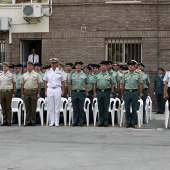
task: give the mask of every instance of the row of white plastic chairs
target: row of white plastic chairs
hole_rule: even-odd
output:
[[[120,126],[121,127],[123,122],[125,125],[125,110],[124,101],[122,101],[118,98],[113,99],[112,97],[110,100],[109,110],[110,114],[111,112],[112,126],[114,126],[115,114],[117,114],[117,122]],[[67,123],[67,112],[69,112],[69,127],[71,124],[71,119],[73,124],[73,109],[71,100],[71,96],[67,99],[62,97],[61,100],[61,106],[60,110],[63,114],[64,120],[64,124],[66,127]],[[36,112],[38,112],[40,116],[41,124],[42,125],[44,125],[44,111],[46,111],[47,115],[46,125],[50,124],[49,123],[49,117],[50,119],[48,104],[47,98],[39,98],[37,102],[37,107]],[[25,126],[26,116],[26,112],[23,100],[20,98],[13,98],[11,108],[12,106],[12,116],[14,112],[17,112],[18,118],[18,124],[20,127],[21,123],[21,114],[23,110],[24,112],[24,124]],[[149,95],[146,101],[146,108],[145,106],[146,112],[146,120],[148,124],[149,116],[151,120],[152,118],[152,101]],[[92,107],[94,123],[94,126],[96,126],[97,115],[99,120],[99,113],[98,108],[97,97],[93,99]],[[140,128],[143,123],[143,103],[142,99],[137,101],[141,104],[139,106],[139,110],[137,111],[138,119],[138,125]],[[89,113],[90,99],[86,98],[85,101],[84,105],[84,109],[85,113],[87,126],[89,126]],[[1,121],[3,124],[3,115],[1,113],[2,118]],[[0,106],[0,110],[1,112],[1,108]]]

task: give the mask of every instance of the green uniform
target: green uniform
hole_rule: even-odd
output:
[[[135,72],[132,75],[130,72],[126,72],[123,77],[122,80],[122,85],[123,83],[125,87],[124,94],[125,107],[126,113],[126,121],[127,125],[132,125],[132,126],[136,124],[136,114],[138,103],[138,95],[139,97],[138,87],[139,83],[142,83],[141,77],[139,73]],[[132,103],[132,113],[130,113],[130,107]]]
[[[111,86],[116,83],[115,77],[107,71],[104,73],[100,72],[94,76],[94,84],[96,84],[97,88],[97,93],[98,107],[99,111],[100,123],[101,125],[108,126],[108,120],[109,112],[108,112],[110,101]]]
[[[117,87],[117,82],[120,82],[120,77],[118,72],[114,70],[111,70],[108,72],[114,76],[116,81],[115,85],[114,96],[113,95],[114,99],[116,97]]]
[[[73,119],[74,125],[78,125],[78,122],[80,125],[84,124],[84,103],[86,96],[86,85],[89,84],[89,78],[87,74],[82,71],[79,73],[78,73],[75,71],[70,74],[70,78],[69,82],[72,86],[71,99],[72,99],[73,111]]]
[[[144,72],[141,72],[143,79],[143,94],[142,98],[143,102],[143,123],[145,123],[145,116],[146,112],[145,107],[146,101],[148,94],[148,86],[150,83],[150,79],[148,74]]]
[[[22,74],[20,73],[18,74],[14,74],[16,79],[16,87],[17,91],[16,92],[15,97],[17,97],[21,98],[21,83],[20,83],[22,78]]]
[[[45,98],[45,94],[44,83],[43,79],[44,75],[44,73],[40,71],[38,74],[39,74],[42,80],[41,87],[41,92],[40,97]]]

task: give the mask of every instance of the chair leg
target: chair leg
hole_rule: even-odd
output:
[[[21,110],[19,110],[17,116],[18,114],[18,125],[21,126]]]

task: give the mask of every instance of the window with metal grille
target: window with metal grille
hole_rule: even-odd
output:
[[[6,47],[5,42],[4,40],[0,40],[0,63],[4,62],[5,60],[5,45]]]
[[[129,61],[132,60],[136,60],[138,62],[142,62],[142,50],[141,39],[139,38],[128,38],[112,39],[108,38],[110,39],[106,39],[106,59],[111,60],[114,62],[117,62],[121,64],[125,64]]]

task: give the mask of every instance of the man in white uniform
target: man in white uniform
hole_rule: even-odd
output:
[[[45,82],[45,96],[47,96],[49,106],[50,114],[50,122],[49,126],[59,126],[59,117],[61,101],[61,96],[65,95],[64,94],[65,83],[66,77],[64,72],[60,70],[59,71],[58,64],[58,59],[56,58],[51,58],[50,61],[51,65],[51,69],[48,71],[46,71],[43,79]]]
[[[34,63],[39,63],[39,57],[36,53],[35,55],[35,49],[32,49],[32,55],[31,53],[28,57],[28,61],[30,61]]]

